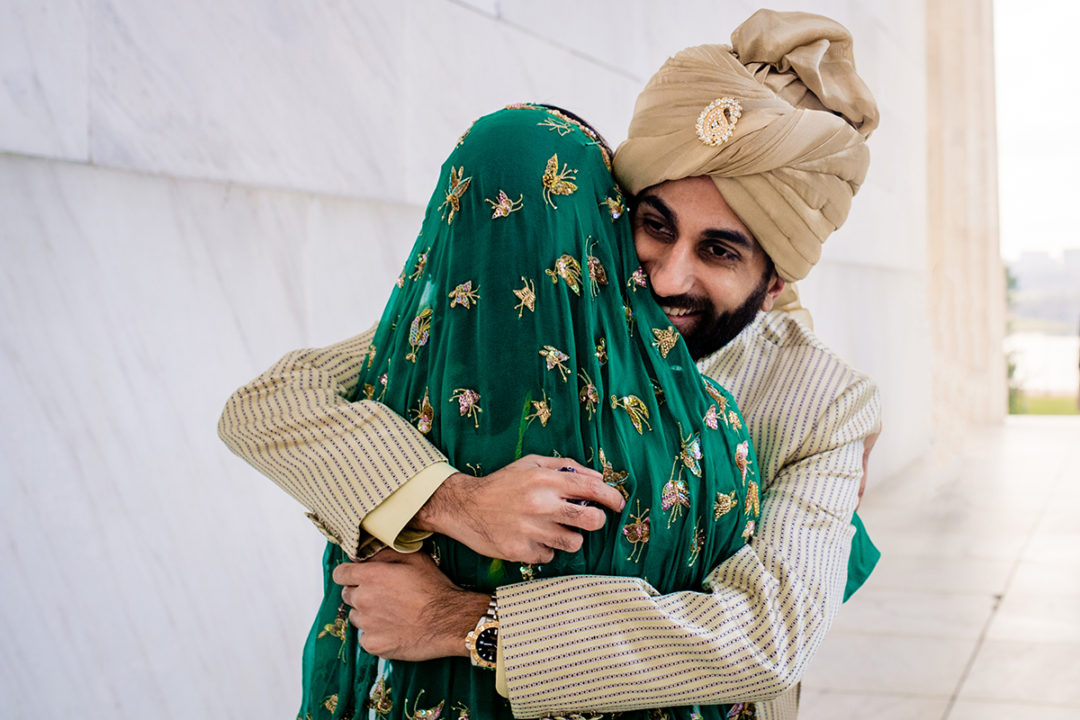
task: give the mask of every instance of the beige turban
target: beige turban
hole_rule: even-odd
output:
[[[747,225],[786,281],[803,279],[820,257],[822,242],[846,219],[852,198],[864,179],[870,156],[864,140],[877,125],[878,115],[874,98],[855,71],[849,31],[833,20],[808,13],[759,10],[732,33],[732,45],[707,45],[686,49],[668,60],[653,77],[638,98],[626,140],[615,153],[614,168],[618,180],[632,195],[661,182],[708,174],[736,214]],[[698,133],[699,117],[716,100],[725,116],[703,131],[715,144],[707,144]],[[793,290],[778,300],[781,304],[793,298]]]

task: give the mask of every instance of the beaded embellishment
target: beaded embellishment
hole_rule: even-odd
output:
[[[639,266],[631,275],[627,282],[627,286],[636,292],[638,288],[646,288],[648,284],[647,276],[643,268]]]
[[[742,536],[747,542],[752,538],[756,529],[756,524],[754,520],[748,520],[744,529]]]
[[[612,222],[616,221],[625,213],[626,209],[625,203],[621,194],[616,190],[613,197],[609,196],[599,203],[600,207],[605,207],[610,214]]]
[[[405,715],[408,720],[437,720],[440,716],[446,700],[441,700],[437,705],[421,711],[418,707],[420,699],[425,691],[421,689],[414,702],[414,708],[412,713],[408,713],[408,700],[405,701]]]
[[[420,402],[418,408],[411,412],[415,415],[413,419],[418,429],[421,433],[426,434],[430,431],[432,427],[434,411],[430,401],[428,388],[425,388],[425,392],[424,396]]]
[[[328,711],[332,713],[336,711],[338,703],[339,696],[335,693],[326,698],[323,705]]]
[[[591,254],[591,245],[590,248],[590,253],[587,258],[587,266],[589,273],[591,292],[594,297],[599,293],[599,287],[608,285],[608,278],[605,270],[600,260]]]
[[[744,484],[747,482],[747,474],[749,467],[749,445],[748,441],[744,441],[736,446],[734,461],[741,474],[741,478]]]
[[[519,194],[519,198],[516,201],[511,199],[504,191],[500,189],[497,196],[497,201],[485,198],[485,202],[489,203],[493,207],[492,219],[504,218],[509,216],[513,212],[520,210],[523,206],[523,195]]]
[[[573,128],[568,123],[559,121],[551,117],[547,117],[544,121],[537,123],[538,126],[547,127],[551,130],[557,132],[560,136],[564,136],[571,132]]]
[[[428,343],[430,335],[431,320],[433,312],[430,308],[426,308],[415,317],[410,326],[409,334],[408,338],[412,351],[406,354],[405,359],[415,363],[417,359],[418,350]]]
[[[417,261],[414,270],[409,276],[410,280],[416,281],[421,277],[426,267],[426,264],[430,250],[430,246],[427,250],[417,255]]]
[[[687,567],[693,567],[700,555],[704,547],[706,536],[704,530],[700,528],[700,520],[696,520],[694,529],[691,540],[690,549],[690,554]]]
[[[648,516],[649,507],[642,512],[640,506],[640,500],[636,500],[638,513],[629,515],[631,522],[625,525],[622,530],[623,535],[632,546],[631,552],[627,560],[633,562],[639,561],[644,548],[650,537],[650,520]]]
[[[611,394],[610,401],[612,409],[623,408],[629,416],[632,424],[639,434],[643,434],[643,425],[651,431],[651,426],[648,421],[649,413],[646,405],[641,399],[634,395],[630,395],[619,397]]]
[[[339,607],[336,619],[331,623],[324,624],[324,629],[317,634],[317,640],[328,636],[340,639],[340,646],[338,652],[338,657],[344,664],[346,661],[346,643],[347,637],[346,633],[348,626],[347,615],[348,611],[346,606],[343,602]]]
[[[366,367],[369,368],[371,367],[375,358],[377,350],[375,344],[369,344],[367,354],[367,358]]]
[[[669,512],[668,527],[680,517],[683,508],[690,509],[689,488],[686,482],[682,477],[682,472],[678,465],[680,461],[676,460],[672,470],[672,474],[668,481],[661,490],[661,508]]]
[[[451,299],[450,306],[452,308],[459,305],[469,310],[481,298],[478,294],[478,287],[473,289],[471,280],[456,286],[448,296]]]
[[[523,276],[520,277],[524,284],[522,288],[513,290],[513,294],[520,300],[519,304],[515,305],[515,309],[519,310],[518,317],[522,317],[524,309],[535,312],[535,304],[536,300],[535,289],[535,284]]]
[[[731,494],[717,493],[714,505],[714,520],[719,520],[719,518],[731,511],[737,504],[736,492],[732,490]]]
[[[577,190],[577,185],[573,182],[576,178],[577,170],[569,169],[565,163],[560,171],[557,154],[553,154],[547,162],[545,171],[542,177],[543,193],[544,201],[554,209],[558,208],[551,196],[568,196]]]
[[[463,178],[464,170],[463,166],[455,169],[451,167],[450,176],[444,202],[437,209],[442,211],[444,207],[450,206],[448,214],[444,211],[441,216],[442,219],[446,219],[449,226],[454,218],[456,212],[460,211],[460,202],[461,198],[471,183],[471,177]]]
[[[379,677],[369,696],[369,707],[374,711],[377,716],[384,718],[389,715],[393,708],[393,702],[390,696],[391,692],[391,688],[386,687],[384,677]]]
[[[628,471],[615,471],[612,464],[608,461],[602,448],[599,450],[599,458],[601,465],[603,482],[617,489],[623,496],[625,500],[629,500],[629,493],[625,487],[625,482],[628,476]]]
[[[538,352],[545,360],[547,370],[558,369],[562,380],[566,381],[569,370],[562,362],[569,360],[569,356],[552,346],[548,345]]]
[[[552,415],[550,403],[546,395],[546,391],[544,391],[543,400],[537,401],[530,401],[533,408],[533,412],[525,416],[526,424],[531,424],[532,420],[538,419],[541,423],[542,428],[546,426]]]
[[[719,417],[716,405],[710,405],[703,419],[706,425],[712,429],[718,429],[718,419]]]
[[[747,489],[746,504],[746,508],[744,514],[756,517],[760,514],[760,503],[758,486],[756,482],[751,480]]]
[[[582,383],[579,393],[579,400],[584,406],[589,419],[592,420],[595,413],[596,406],[600,401],[597,387],[593,383],[589,375],[583,370],[578,370],[578,376]]]
[[[606,338],[601,338],[599,342],[596,345],[595,356],[602,367],[608,360],[606,346]]]
[[[553,284],[557,284],[560,277],[564,280],[569,288],[577,295],[581,295],[581,267],[579,262],[573,257],[567,254],[563,254],[556,261],[553,269],[545,269],[544,273],[551,277]]]
[[[718,147],[731,138],[734,129],[742,113],[741,105],[736,99],[729,97],[723,97],[715,100],[704,108],[697,119],[696,132],[701,142],[709,146]]]
[[[675,347],[680,336],[678,332],[674,327],[669,325],[666,329],[652,329],[655,339],[652,344],[657,348],[663,358],[666,358],[670,351]]]
[[[681,440],[681,449],[679,457],[685,467],[697,477],[701,477],[702,470],[700,462],[703,458],[700,436],[698,433],[693,433]]]
[[[742,424],[737,414],[733,411],[728,411],[727,418],[728,423],[731,427],[737,431],[742,430]]]
[[[458,702],[453,707],[453,709],[459,712],[457,720],[470,720],[470,713],[469,708],[462,703]]]
[[[454,394],[447,400],[450,402],[457,401],[459,406],[459,414],[463,417],[468,417],[474,421],[474,427],[478,429],[478,414],[483,411],[479,405],[480,395],[475,390],[464,388],[459,388],[454,390]]]

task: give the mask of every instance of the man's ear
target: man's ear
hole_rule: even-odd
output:
[[[762,303],[762,310],[768,312],[772,310],[776,299],[784,289],[786,284],[784,280],[777,275],[774,271],[770,280],[768,289]]]

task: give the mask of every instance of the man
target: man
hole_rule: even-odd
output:
[[[756,445],[765,485],[755,541],[710,573],[711,592],[658,596],[642,578],[569,576],[503,587],[495,594],[499,621],[497,685],[520,717],[776,698],[758,705],[759,717],[793,717],[798,701],[793,689],[841,603],[865,443],[878,427],[878,401],[874,384],[842,363],[789,314],[773,308],[797,306],[793,285],[816,263],[824,238],[843,221],[868,163],[864,140],[877,123],[876,106],[854,71],[847,30],[819,16],[759,11],[733,33],[733,45],[692,48],[667,61],[639,98],[627,140],[616,153],[615,175],[634,198],[634,243],[658,301],[708,374],[727,386],[738,400]],[[486,555],[532,564],[581,546],[580,532],[599,528],[606,519],[598,505],[618,509],[621,501],[598,473],[564,459],[528,457],[480,478],[457,472],[407,422],[373,402],[344,402],[366,357],[370,333],[323,350],[292,353],[229,399],[219,429],[228,445],[305,504],[318,527],[357,557],[370,557],[384,545],[414,551],[428,532],[443,533]],[[457,589],[422,555],[380,554],[375,562],[342,566],[336,573],[367,651],[384,657],[417,660],[466,653],[464,638],[486,612],[490,597]]]

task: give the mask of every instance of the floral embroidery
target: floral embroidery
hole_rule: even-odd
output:
[[[647,407],[641,399],[634,395],[628,395],[620,398],[611,394],[610,399],[612,409],[623,408],[627,413],[634,427],[639,434],[643,434],[642,426],[647,427],[651,432],[651,426],[648,422],[649,413]]]
[[[625,482],[628,476],[628,471],[615,471],[612,464],[608,461],[602,448],[599,453],[599,458],[602,468],[602,481],[618,490],[623,496],[625,500],[629,500],[629,493],[625,487]]]
[[[524,309],[535,312],[535,304],[536,300],[535,289],[535,284],[523,276],[520,277],[524,284],[522,288],[513,290],[514,295],[520,300],[519,304],[515,305],[515,309],[519,310],[518,317],[522,317]]]
[[[616,190],[613,197],[609,196],[598,204],[602,207],[606,207],[611,216],[612,223],[618,220],[626,211],[624,200],[620,193]]]
[[[388,373],[384,373],[378,377],[378,382],[380,386],[381,384],[382,390],[376,399],[381,402],[387,390],[388,378]]]
[[[631,552],[627,560],[633,562],[639,562],[644,548],[650,537],[650,520],[648,516],[649,508],[641,513],[640,500],[636,500],[638,513],[629,515],[631,522],[625,525],[622,530],[623,535],[632,546]]]
[[[744,484],[746,483],[748,470],[750,462],[749,459],[749,441],[744,441],[736,447],[734,461],[741,474],[741,478]]]
[[[579,370],[578,375],[582,382],[579,393],[579,400],[585,407],[589,419],[592,420],[595,412],[596,406],[600,401],[598,390],[587,373],[583,370]]]
[[[564,164],[560,172],[557,154],[553,154],[547,162],[542,179],[544,201],[554,209],[558,209],[552,198],[553,195],[567,196],[578,190],[575,183],[577,170],[570,169]]]
[[[465,388],[459,388],[454,390],[454,394],[447,400],[450,402],[457,401],[459,405],[459,414],[463,417],[468,417],[474,421],[474,427],[478,429],[478,414],[483,411],[478,404],[480,399],[479,393],[474,390]]]
[[[424,396],[420,402],[418,409],[412,410],[412,412],[415,416],[413,419],[418,429],[421,433],[426,434],[430,431],[432,427],[434,411],[430,401],[428,388],[425,388],[425,392]]]
[[[596,345],[595,356],[601,366],[607,363],[608,359],[606,347],[606,338],[601,338],[599,342]]]
[[[463,178],[464,170],[463,166],[455,169],[451,167],[450,176],[444,202],[437,209],[442,211],[444,207],[449,206],[449,211],[448,218],[446,212],[442,212],[441,219],[447,219],[448,226],[451,224],[456,212],[460,211],[460,202],[461,198],[471,183],[471,177]]]
[[[719,520],[719,518],[731,511],[737,504],[737,498],[734,490],[730,494],[726,494],[718,492],[714,504],[714,520]]]
[[[704,547],[705,540],[706,536],[704,531],[700,527],[700,521],[696,520],[690,546],[690,554],[687,567],[693,567]]]
[[[657,348],[662,358],[666,358],[672,349],[675,347],[680,336],[678,332],[674,327],[669,325],[666,329],[652,329],[655,340],[652,344]]]
[[[441,700],[437,705],[421,711],[418,707],[420,700],[425,691],[421,689],[414,702],[414,709],[411,714],[408,710],[408,701],[406,698],[405,709],[405,715],[408,720],[437,720],[440,716],[446,700]]]
[[[427,344],[430,336],[430,330],[433,311],[429,308],[425,308],[415,317],[410,326],[409,334],[408,338],[412,351],[406,354],[405,359],[415,363],[417,359],[417,354],[420,348]]]
[[[558,368],[561,378],[565,383],[569,370],[562,363],[569,360],[569,356],[552,346],[548,345],[538,352],[544,358],[547,370]]]
[[[520,210],[523,206],[523,195],[519,194],[519,198],[516,201],[511,199],[504,191],[500,189],[497,196],[497,201],[485,198],[485,202],[489,203],[493,207],[492,219],[504,218],[509,216],[513,212]]]
[[[627,287],[636,292],[638,288],[647,288],[648,286],[647,276],[643,268],[639,267],[631,275],[627,282]]]
[[[409,279],[415,281],[421,277],[426,267],[426,265],[430,251],[430,246],[427,250],[417,255],[417,261],[413,273],[410,274]]]
[[[451,299],[450,306],[452,308],[459,305],[469,310],[475,304],[477,304],[480,297],[478,294],[478,287],[474,290],[472,286],[472,280],[458,285],[454,289],[448,296]]]
[[[386,687],[384,677],[379,677],[369,696],[369,706],[378,716],[385,717],[391,713],[393,706],[393,702],[390,696],[391,692],[391,688]]]
[[[551,277],[553,284],[557,284],[559,276],[563,279],[571,290],[577,295],[581,295],[581,267],[579,262],[574,258],[568,254],[564,254],[559,257],[555,263],[554,269],[545,269],[544,273]]]
[[[546,391],[544,391],[543,400],[539,401],[530,401],[534,411],[533,413],[526,415],[525,419],[529,425],[535,419],[539,419],[544,428],[550,419],[552,414],[549,401],[546,395]]]
[[[710,405],[703,419],[706,425],[712,429],[718,429],[718,413],[716,405]]]

